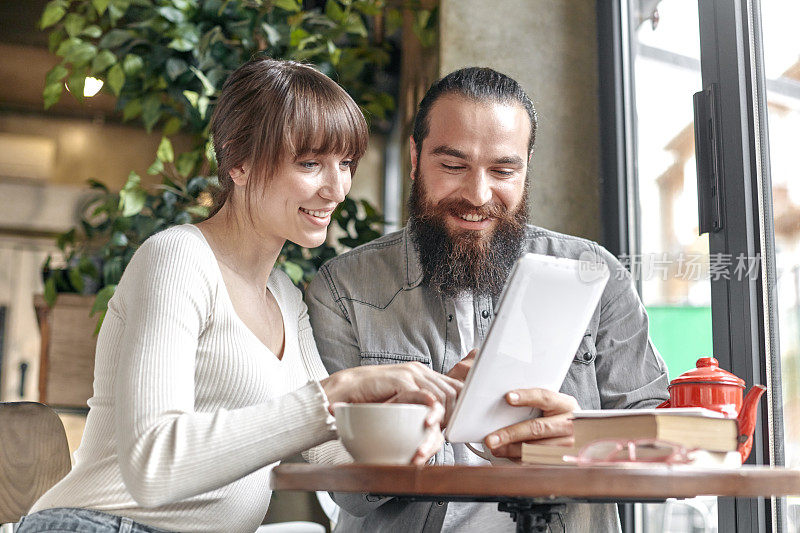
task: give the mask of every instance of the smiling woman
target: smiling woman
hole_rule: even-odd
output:
[[[43,496],[20,525],[19,533],[51,531],[117,531],[123,526],[135,532],[169,531],[252,532],[260,524],[270,500],[269,480],[271,468],[282,458],[304,450],[310,461],[345,462],[350,458],[338,442],[330,406],[337,402],[413,402],[430,406],[424,438],[411,461],[423,464],[441,445],[442,404],[452,404],[461,383],[418,364],[355,368],[327,375],[320,360],[301,293],[274,264],[286,240],[312,247],[324,241],[332,211],[349,189],[352,172],[366,148],[366,124],[356,104],[337,84],[308,65],[260,58],[249,62],[233,73],[221,92],[212,125],[222,187],[213,216],[200,224],[176,226],[150,237],[137,251],[119,282],[98,337],[94,386],[84,435],[72,472]]]
[[[316,154],[340,154],[348,157],[353,174],[359,160],[366,151],[368,139],[367,125],[358,107],[343,89],[311,67],[300,63],[263,60],[246,64],[230,77],[223,88],[229,98],[219,100],[211,122],[211,129],[218,165],[221,186],[210,214],[215,214],[231,197],[234,188],[230,173],[236,164],[246,163],[256,178],[248,182],[246,193],[255,185],[264,186],[289,157],[296,159]],[[263,62],[270,62],[274,68],[265,71]]]

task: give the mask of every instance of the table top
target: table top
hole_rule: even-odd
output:
[[[389,466],[354,464],[334,466],[292,463],[279,465],[272,472],[271,487],[276,490],[318,490],[365,493],[390,496],[411,495],[421,496],[494,497],[593,500],[656,500],[670,498],[690,498],[702,495],[742,497],[800,495],[800,470],[781,468],[747,466],[733,469],[711,469],[681,466],[588,467],[523,465],[501,466]]]

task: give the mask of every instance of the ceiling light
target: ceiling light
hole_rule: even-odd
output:
[[[93,97],[99,92],[103,85],[103,81],[99,79],[92,77],[87,77],[85,81],[83,93],[84,97]]]

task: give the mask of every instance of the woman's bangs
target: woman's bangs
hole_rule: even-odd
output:
[[[366,151],[368,139],[366,124],[362,115],[356,104],[345,95],[325,93],[315,94],[310,98],[299,98],[295,100],[298,105],[285,125],[287,134],[286,145],[290,153],[297,157],[307,154],[342,154],[357,160],[361,158]],[[302,109],[298,108],[301,101],[304,105]]]

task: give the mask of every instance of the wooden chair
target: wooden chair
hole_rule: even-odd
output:
[[[70,454],[65,431],[61,421],[54,411],[45,405],[33,402],[0,403],[0,524],[18,522],[29,510],[39,497],[67,474],[71,468]]]

